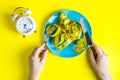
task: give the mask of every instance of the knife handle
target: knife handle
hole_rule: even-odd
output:
[[[92,46],[90,46],[91,49],[93,53],[95,60],[97,60],[98,56],[96,51],[94,47]]]
[[[87,31],[85,34],[85,36],[87,40],[88,45],[92,45],[92,42],[90,37]]]
[[[90,45],[90,47],[93,53],[95,59],[96,61],[98,56],[96,50],[95,49],[92,45],[92,41],[87,31],[85,34],[85,36],[87,40],[88,45]]]

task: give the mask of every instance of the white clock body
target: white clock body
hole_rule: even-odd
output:
[[[17,18],[16,27],[18,31],[19,32],[24,35],[28,35],[34,32],[35,30],[36,32],[35,28],[36,30],[36,24],[33,18],[29,16],[24,16],[20,17],[18,20]]]

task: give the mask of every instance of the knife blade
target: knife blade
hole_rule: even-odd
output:
[[[84,34],[86,38],[88,45],[90,45],[90,47],[94,55],[95,61],[97,58],[97,53],[95,49],[92,45],[92,41],[89,35],[85,25],[84,22],[83,18],[81,18],[80,21],[81,26]]]
[[[83,32],[86,38],[88,45],[92,45],[92,41],[89,35],[87,29],[86,31],[86,27],[84,23],[83,18],[81,18],[80,21],[80,23],[82,27]]]

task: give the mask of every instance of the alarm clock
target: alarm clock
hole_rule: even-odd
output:
[[[36,32],[36,24],[34,19],[30,16],[28,15],[33,13],[27,8],[21,7],[16,8],[13,12],[12,17],[12,21],[16,23],[16,27],[17,31],[23,35],[24,38],[25,36],[33,33],[34,32]]]

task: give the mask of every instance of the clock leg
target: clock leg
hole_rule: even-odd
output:
[[[34,33],[38,32],[36,31],[35,29]]]
[[[23,35],[23,39],[24,38],[27,36]]]

